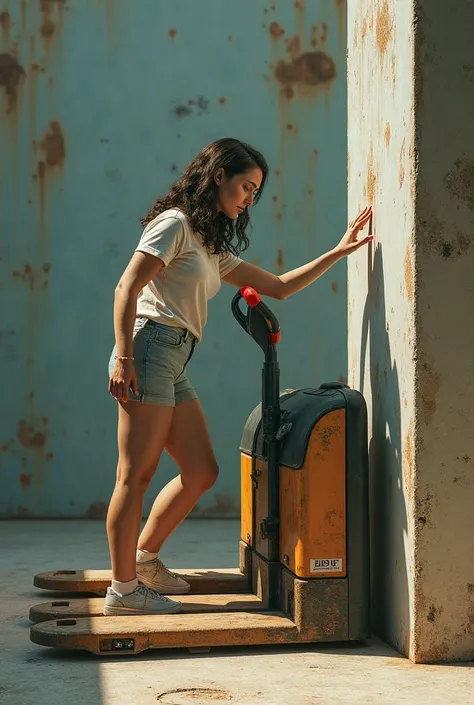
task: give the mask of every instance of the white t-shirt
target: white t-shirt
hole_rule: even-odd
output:
[[[166,210],[148,223],[143,232],[136,250],[154,255],[162,260],[166,266],[139,293],[137,303],[137,316],[142,316],[161,323],[187,328],[199,341],[202,337],[202,331],[207,319],[207,301],[217,294],[221,285],[221,279],[242,262],[240,258],[230,253],[212,256],[202,243],[201,236],[193,232],[185,214],[178,209]]]

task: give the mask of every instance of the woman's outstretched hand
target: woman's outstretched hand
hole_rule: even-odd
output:
[[[349,255],[373,240],[373,235],[368,235],[362,239],[358,239],[358,236],[361,231],[369,221],[372,216],[372,206],[369,206],[362,210],[356,218],[349,223],[347,230],[340,242],[335,249],[338,252],[343,255]]]

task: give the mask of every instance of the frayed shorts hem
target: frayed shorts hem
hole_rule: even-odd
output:
[[[188,388],[181,393],[176,395],[176,398],[168,398],[160,395],[146,394],[142,394],[136,395],[131,392],[129,394],[130,400],[145,404],[149,404],[166,407],[175,407],[182,403],[196,399],[198,399],[198,395],[193,388]]]

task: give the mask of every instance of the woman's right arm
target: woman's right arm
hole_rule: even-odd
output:
[[[136,315],[137,298],[140,291],[154,278],[158,275],[165,265],[161,259],[153,255],[143,252],[135,252],[117,285],[114,298],[114,326],[117,357],[133,357],[133,328]],[[121,360],[117,359],[109,382],[109,392],[120,401],[126,402],[129,398],[128,394],[130,387],[135,394],[138,392],[136,375],[132,360]]]

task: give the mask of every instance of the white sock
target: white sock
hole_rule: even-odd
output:
[[[137,578],[129,581],[123,582],[112,580],[112,586],[111,584],[112,589],[115,593],[121,597],[129,594],[135,590],[138,586],[138,582]]]
[[[158,552],[150,552],[145,550],[137,549],[136,558],[136,562],[140,563],[143,562],[148,562],[153,560],[157,558],[158,554]]]

